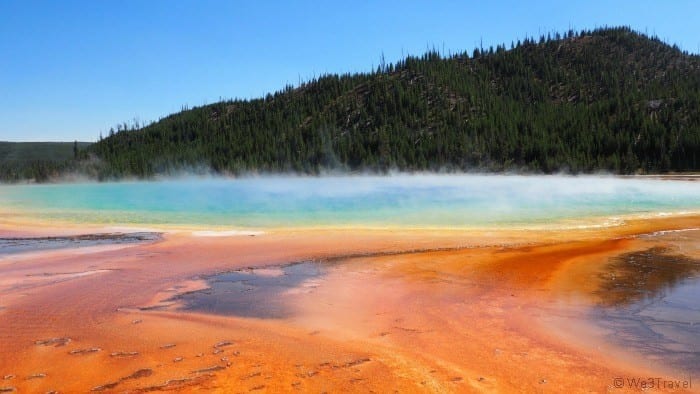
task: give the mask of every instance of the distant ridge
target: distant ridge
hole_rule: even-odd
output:
[[[253,100],[232,100],[184,110],[143,127],[123,125],[81,153],[81,161],[72,165],[103,180],[127,176],[146,177],[200,167],[226,175],[253,172],[291,172],[317,174],[327,171],[439,171],[518,171],[542,173],[569,172],[657,173],[700,170],[700,58],[625,27],[615,27],[544,36],[445,57],[434,50],[419,57],[410,56],[396,63],[383,63],[372,73],[329,75]]]
[[[0,141],[0,176],[5,180],[37,179],[42,180],[62,169],[71,167],[70,163],[75,157],[75,149],[84,150],[92,143],[88,142],[14,142]]]

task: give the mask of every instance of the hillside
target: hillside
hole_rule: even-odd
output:
[[[8,142],[0,141],[0,179],[7,180],[32,179],[44,180],[59,168],[67,167],[69,161],[75,158],[76,142]],[[92,143],[86,142],[77,142],[77,148],[82,151]]]
[[[8,142],[0,141],[0,164],[17,163],[26,163],[38,160],[55,161],[64,161],[74,157],[74,142]],[[86,142],[77,142],[78,149],[84,149],[92,143]]]
[[[661,173],[671,171],[700,170],[700,57],[623,27],[576,32],[515,42],[509,45],[444,56],[435,51],[380,66],[373,73],[329,75],[253,100],[231,100],[185,110],[143,127],[123,125],[104,139],[86,149],[82,157],[90,159],[77,165],[102,179],[130,176],[144,177],[186,169],[203,168],[221,173],[270,172],[294,172],[316,174],[325,170],[358,171],[413,170],[567,172]]]

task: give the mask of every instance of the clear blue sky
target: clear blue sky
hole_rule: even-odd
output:
[[[422,54],[428,46],[453,52],[473,49],[483,39],[484,46],[506,43],[541,32],[623,25],[657,36],[695,54],[700,49],[700,2],[694,0],[644,1],[639,0],[533,1],[291,1],[287,2],[261,1],[110,0],[67,1],[0,0],[0,140],[22,141],[77,140],[93,141],[115,124],[137,118],[142,121],[153,120],[179,110],[184,103],[191,106],[214,102],[221,98],[252,98],[325,72],[366,71],[377,65],[383,52],[388,61],[396,61],[406,54]]]

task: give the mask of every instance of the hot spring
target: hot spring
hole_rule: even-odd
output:
[[[700,182],[599,176],[420,175],[390,176],[296,177],[256,177],[232,179],[216,178],[104,183],[85,183],[0,186],[0,213],[7,218],[27,218],[41,221],[122,225],[154,225],[225,229],[254,229],[311,227],[424,228],[524,228],[605,226],[614,225],[629,216],[653,216],[700,212]]]

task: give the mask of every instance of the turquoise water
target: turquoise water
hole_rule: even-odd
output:
[[[192,225],[222,227],[236,229],[313,226],[420,227],[458,227],[463,228],[558,225],[575,225],[585,218],[597,218],[592,223],[601,225],[610,224],[609,218],[622,215],[671,213],[700,211],[700,182],[600,177],[465,175],[402,175],[382,177],[369,176],[325,177],[268,177],[233,179],[208,178],[138,182],[31,185],[0,185],[0,210],[4,215],[83,223]]]

